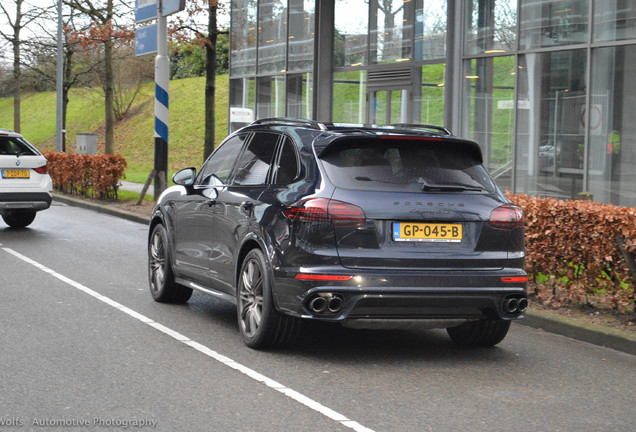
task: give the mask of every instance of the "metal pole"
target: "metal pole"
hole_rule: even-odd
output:
[[[162,13],[162,0],[159,0],[158,4],[157,23],[157,55],[155,59],[155,167],[154,196],[156,201],[166,187],[167,181],[168,151],[169,109],[169,61],[167,53],[167,19]]]
[[[56,151],[60,152],[64,151],[63,122],[63,34],[62,29],[63,25],[62,12],[62,0],[58,0],[57,3],[58,14],[57,27],[57,53],[56,76]]]

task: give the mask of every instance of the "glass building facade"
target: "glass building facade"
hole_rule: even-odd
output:
[[[230,54],[230,107],[247,111],[255,118],[281,116],[309,118],[332,122],[384,124],[408,123],[444,125],[458,135],[476,140],[482,147],[485,162],[501,188],[517,193],[575,199],[582,192],[591,192],[595,201],[636,207],[636,120],[636,87],[629,84],[636,78],[636,1],[621,0],[232,0]]]

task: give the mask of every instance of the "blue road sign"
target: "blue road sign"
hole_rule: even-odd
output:
[[[170,14],[184,10],[185,6],[185,0],[162,0],[162,15],[165,16],[170,15]]]
[[[138,56],[155,53],[157,52],[157,27],[156,23],[151,25],[137,29],[135,35],[135,48],[136,56]]]
[[[157,0],[135,0],[135,22],[138,23],[144,22],[153,19],[157,19]]]

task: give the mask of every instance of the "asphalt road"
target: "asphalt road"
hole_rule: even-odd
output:
[[[461,349],[452,344],[443,330],[371,332],[315,325],[304,327],[300,341],[294,348],[262,352],[247,349],[240,340],[234,307],[196,293],[187,305],[164,305],[153,302],[147,290],[146,261],[147,226],[55,202],[51,209],[39,214],[30,229],[13,231],[0,222],[0,430],[76,430],[249,431],[634,431],[635,414],[636,357],[515,324],[504,342],[492,349]]]

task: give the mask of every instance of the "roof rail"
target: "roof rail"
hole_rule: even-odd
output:
[[[272,118],[265,118],[256,120],[250,124],[253,125],[274,124],[293,125],[297,125],[306,126],[315,129],[323,131],[329,130],[327,128],[334,125],[331,123],[325,123],[317,121],[311,120],[294,118],[282,117],[276,117]]]
[[[452,134],[449,129],[439,126],[424,124],[415,124],[403,123],[399,123],[397,124],[393,124],[390,126],[399,127],[405,127],[417,129],[426,129],[441,132],[445,135],[452,135]]]

